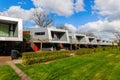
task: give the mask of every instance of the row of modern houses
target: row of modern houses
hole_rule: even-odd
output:
[[[70,49],[72,45],[72,49],[75,49],[88,46],[90,47],[105,46],[115,45],[117,44],[112,42],[114,41],[109,40],[105,40],[97,37],[89,36],[86,35],[81,33],[80,35],[80,33],[70,32],[67,30],[60,29],[54,28],[26,28],[28,29],[24,29],[24,33],[25,32],[30,34],[30,38],[33,39],[33,42],[39,46],[41,45],[38,45],[40,42],[41,41],[43,41],[44,44],[43,46],[45,49],[46,47],[46,46],[44,47],[44,45],[48,44],[47,45],[47,48],[49,45],[49,48],[53,48],[54,47],[58,44],[62,45],[64,48],[69,49]]]
[[[47,40],[43,42],[56,43],[61,43],[66,44],[64,43],[69,44],[84,44],[99,45],[112,45],[113,41],[109,40],[105,40],[97,37],[89,36],[88,36],[84,34],[76,33],[72,32],[74,33],[71,32],[70,34],[68,30],[59,29],[53,28],[28,28],[23,30],[25,31],[23,32],[27,32],[31,34],[30,35],[31,39],[35,39],[34,42],[41,42],[38,40],[42,40],[46,39]]]
[[[39,49],[40,44],[39,44],[42,40],[43,44],[43,48],[48,48],[46,47],[53,48],[57,48],[55,47],[59,45],[58,44],[63,46],[63,47],[68,49],[72,46],[74,49],[77,44],[77,47],[86,46],[84,45],[89,45],[98,46],[96,45],[104,46],[113,45],[113,41],[109,40],[105,40],[97,37],[89,36],[88,36],[84,34],[76,33],[72,33],[67,30],[54,28],[31,28],[23,29],[23,26],[22,19],[12,18],[10,17],[0,16],[0,44],[6,43],[4,44],[6,45],[10,45],[11,47],[11,43],[18,42],[24,41],[23,40],[23,33],[28,33],[26,34],[30,36],[30,40],[32,40],[32,44],[36,45]],[[114,45],[116,45],[115,42]],[[3,50],[2,47],[1,49]]]

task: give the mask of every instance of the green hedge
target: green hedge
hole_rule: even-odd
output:
[[[76,55],[80,55],[93,53],[97,52],[108,51],[115,49],[116,49],[116,47],[112,47],[108,46],[110,47],[106,47],[96,48],[83,48],[76,51]]]
[[[105,49],[103,48],[82,48],[84,49],[80,49],[76,51],[76,55],[80,55],[93,53],[97,52],[102,51]]]
[[[75,54],[78,55],[88,54],[92,52],[92,49],[86,48],[81,49],[77,50]]]
[[[68,51],[50,51],[48,52],[29,52],[23,53],[22,58],[24,66],[25,65],[31,65],[32,64],[44,62],[57,59],[62,58],[69,57],[70,56],[70,52]]]

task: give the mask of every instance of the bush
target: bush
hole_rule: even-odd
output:
[[[104,48],[94,48],[94,52],[99,52],[103,51]]]
[[[109,46],[107,47],[95,48],[86,48],[80,49],[76,51],[76,55],[80,55],[93,53],[95,52],[96,54],[96,52],[109,51],[117,48]]]
[[[25,65],[31,65],[32,64],[44,62],[57,59],[68,57],[70,56],[70,52],[68,51],[51,51],[47,52],[29,52],[23,53],[22,58],[24,66]]]
[[[84,48],[85,49],[80,49],[76,51],[76,55],[79,55],[88,54],[94,51],[92,49]]]
[[[85,49],[80,49],[76,51],[76,55],[77,55],[90,54],[90,53],[99,52],[104,50],[104,48],[83,48]]]

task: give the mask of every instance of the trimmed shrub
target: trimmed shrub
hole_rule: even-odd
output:
[[[103,51],[103,48],[94,48],[94,52],[99,52]]]
[[[25,65],[29,65],[33,64],[38,63],[49,61],[62,58],[69,57],[70,56],[70,52],[68,51],[50,51],[48,52],[27,52],[22,54],[22,58],[24,66]]]
[[[117,48],[109,46],[107,47],[95,48],[86,48],[80,49],[76,51],[76,55],[80,55],[93,53],[105,51],[109,51]]]
[[[84,48],[85,49],[81,49],[77,50],[75,54],[78,55],[88,54],[93,52],[93,50],[92,49]]]

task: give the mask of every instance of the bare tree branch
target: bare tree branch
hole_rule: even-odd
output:
[[[120,46],[120,32],[113,32],[113,36],[114,34],[117,40],[116,41],[118,46]]]
[[[44,27],[44,28],[49,26],[52,25],[53,21],[53,19],[51,15],[46,14],[46,12],[45,11],[41,11],[35,10],[33,13],[32,18],[35,23],[36,24],[40,27]]]

